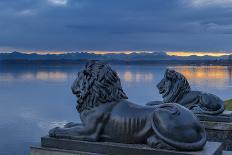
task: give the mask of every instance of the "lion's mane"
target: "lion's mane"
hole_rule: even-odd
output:
[[[90,61],[90,62],[86,64],[85,68],[78,73],[78,76],[74,83],[72,87],[72,89],[76,89],[74,87],[79,85],[75,82],[81,81],[83,82],[85,86],[85,90],[80,90],[81,92],[79,97],[77,101],[78,104],[77,107],[78,112],[80,113],[85,110],[89,110],[93,108],[103,104],[121,100],[122,99],[128,99],[127,95],[124,92],[121,86],[121,83],[119,78],[117,74],[109,65],[102,62],[96,61]]]
[[[164,91],[169,91],[167,92],[166,92],[166,96],[164,98],[164,102],[167,103],[176,102],[183,97],[184,94],[190,92],[191,90],[190,86],[187,80],[184,75],[175,71],[176,70],[167,69],[165,73],[164,78],[163,80],[167,80],[172,83],[171,84],[163,87],[168,87],[168,89]]]

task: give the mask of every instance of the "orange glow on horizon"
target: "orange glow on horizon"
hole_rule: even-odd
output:
[[[231,55],[232,53],[220,52],[190,52],[180,51],[177,51],[173,52],[166,52],[167,55],[172,56],[182,56],[184,57],[196,55],[197,56],[211,56],[218,57],[222,56]]]
[[[52,54],[59,55],[59,54],[76,53],[86,53],[99,55],[114,54],[131,54],[135,53],[139,54],[146,53],[152,53],[156,51],[76,51],[78,52],[72,51],[25,51],[21,53],[30,54],[37,54],[41,55]],[[182,51],[162,51],[165,53],[170,56],[175,56],[186,57],[195,55],[196,56],[212,56],[214,57],[227,56],[232,54],[232,52],[200,52]]]

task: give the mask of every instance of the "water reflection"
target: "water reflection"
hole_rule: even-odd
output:
[[[231,67],[223,66],[180,66],[176,67],[171,67],[169,68],[173,68],[177,71],[180,72],[189,80],[191,84],[199,86],[204,86],[206,85],[210,87],[219,87],[224,88],[230,86],[227,84],[230,84],[232,75]]]
[[[9,82],[14,80],[14,76],[10,73],[0,73],[0,82]]]
[[[0,82],[10,82],[23,80],[24,81],[30,81],[34,80],[45,81],[63,81],[67,80],[68,76],[69,75],[65,72],[57,71],[56,72],[50,71],[38,71],[36,72],[30,72],[16,73],[18,74],[12,73],[0,73]]]
[[[226,87],[228,82],[232,82],[232,67],[222,66],[172,66],[168,68],[172,68],[179,72],[181,72],[190,82],[191,83],[195,85],[207,85],[211,86],[215,85],[215,81],[217,84],[217,86],[224,87]],[[66,71],[55,71],[37,70],[37,71],[14,73],[16,72],[0,72],[0,82],[26,81],[65,81],[67,80],[69,75]],[[133,71],[135,70],[120,70],[119,69],[118,74],[120,76],[121,80],[126,82],[131,83],[151,82],[155,80],[155,75],[156,77],[158,73],[152,72],[152,70],[139,70]],[[159,72],[158,74],[164,74]]]
[[[43,71],[40,71],[36,72],[24,72],[19,74],[9,73],[0,73],[0,82],[10,82],[23,80],[24,81],[31,81],[35,80],[42,81],[64,81],[68,79],[68,74],[65,72],[55,72]],[[154,80],[154,74],[150,72],[138,72],[126,71],[124,72],[119,72],[118,75],[119,75],[121,79],[127,82],[148,82]]]
[[[155,77],[153,73],[151,72],[136,72],[128,71],[128,70],[124,72],[119,72],[118,74],[120,77],[122,81],[135,83],[136,81],[136,83],[143,82],[149,82],[155,79],[153,78]]]
[[[133,76],[131,72],[130,71],[126,71],[123,75],[123,79],[128,82],[132,81]],[[120,74],[119,73],[119,75],[120,75]]]
[[[42,71],[44,72],[40,72],[36,73],[35,78],[38,80],[62,80],[62,81],[66,80],[68,76],[67,77],[67,73],[63,72],[48,72]]]

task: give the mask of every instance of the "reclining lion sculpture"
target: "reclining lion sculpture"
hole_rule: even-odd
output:
[[[83,124],[67,124],[64,128],[57,127],[49,131],[49,136],[57,138],[65,138],[90,141],[103,141],[135,144],[147,144],[151,147],[156,148],[160,148],[182,150],[198,150],[202,149],[206,142],[206,136],[204,128],[201,125],[196,117],[186,108],[180,105],[174,103],[170,104],[163,104],[156,107],[146,106],[141,106],[133,103],[127,100],[128,97],[122,89],[120,80],[116,72],[107,64],[96,61],[92,61],[87,64],[84,69],[79,72],[77,77],[72,86],[72,92],[78,97],[76,110],[80,113],[80,118]]]
[[[164,77],[157,85],[158,90],[159,88],[159,93],[162,95],[164,104],[165,103],[172,103],[172,102],[181,104],[189,109],[193,112],[197,114],[205,114],[214,115],[222,113],[224,110],[224,103],[220,98],[215,95],[198,91],[192,91],[188,82],[184,75],[180,73],[175,71],[176,70],[167,69],[164,75]]]

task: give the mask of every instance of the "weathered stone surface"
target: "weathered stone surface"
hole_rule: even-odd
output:
[[[222,122],[203,121],[202,121],[201,122],[205,128],[206,129],[207,137],[209,141],[213,141],[222,142],[224,150],[231,150],[232,152],[232,123]]]
[[[220,122],[206,121],[200,121],[202,125],[203,124],[206,130],[207,129],[220,130],[225,131],[232,131],[232,123],[226,122]]]
[[[42,147],[43,148],[32,148],[32,153],[36,152],[37,154],[30,154],[33,155],[42,155],[37,152],[45,152],[54,151],[56,152],[60,150],[60,152],[67,152],[71,154],[55,154],[58,155],[74,155],[70,153],[80,153],[86,154],[90,153],[101,154],[122,155],[143,155],[141,154],[148,155],[220,155],[222,152],[222,144],[217,142],[207,142],[203,150],[199,151],[195,151],[185,152],[175,151],[160,149],[153,149],[146,145],[142,144],[124,144],[120,143],[100,142],[91,142],[75,140],[65,139],[60,139],[48,137],[42,137],[41,141]],[[42,154],[45,155],[53,155],[52,153],[50,154]],[[79,151],[77,152],[72,152],[74,151]]]
[[[196,114],[197,117],[202,121],[206,121],[221,122],[232,122],[232,111],[225,110],[223,113],[216,115],[212,115],[200,114]]]

